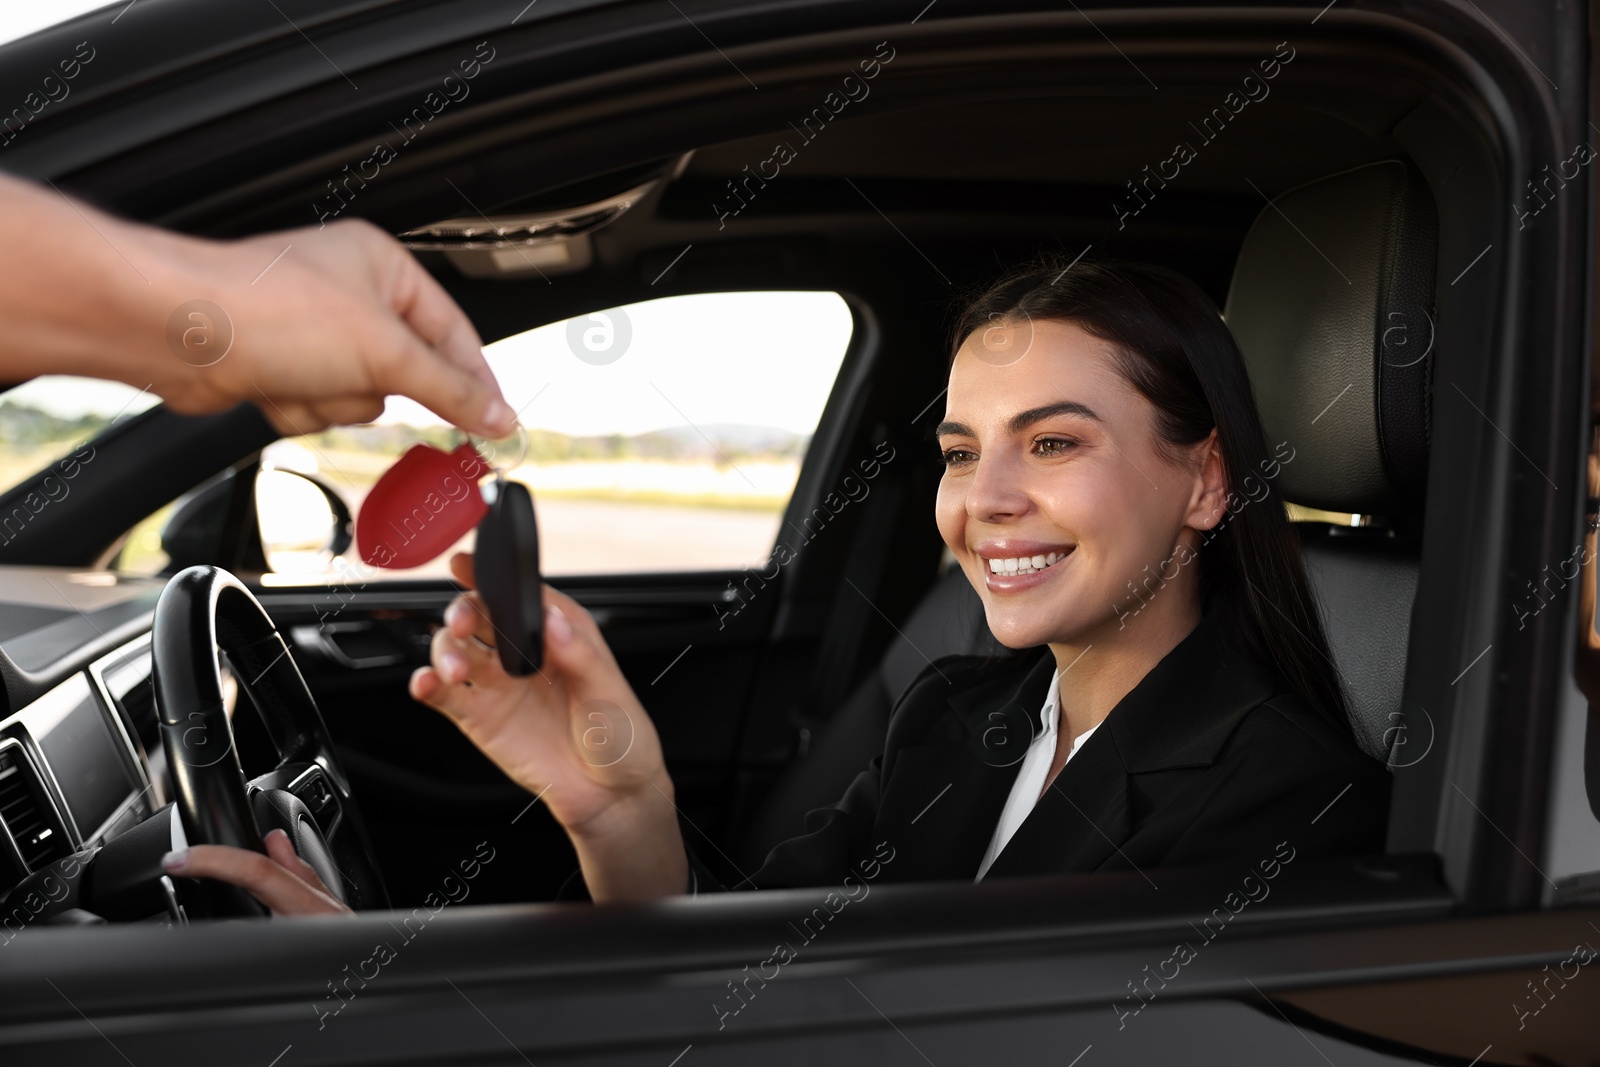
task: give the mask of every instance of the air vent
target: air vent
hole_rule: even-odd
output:
[[[147,674],[120,696],[118,703],[132,731],[147,752],[153,752],[161,746],[158,718],[151,677]]]
[[[35,871],[54,860],[72,853],[72,844],[37,773],[19,745],[12,743],[0,749],[0,822],[8,830],[30,871]]]

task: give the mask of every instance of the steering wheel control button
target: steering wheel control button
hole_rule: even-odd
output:
[[[320,814],[335,799],[325,780],[319,776],[309,780],[302,788],[299,794],[301,798],[313,812]]]

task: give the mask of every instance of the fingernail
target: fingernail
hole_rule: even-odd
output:
[[[274,828],[265,835],[268,839],[276,836],[280,837],[286,841],[289,839],[288,834],[281,828]]]
[[[553,640],[558,643],[564,644],[571,640],[573,633],[571,626],[558,606],[551,604],[546,611],[546,625],[551,634]]]
[[[458,599],[451,602],[446,610],[444,620],[447,625],[453,625],[461,621],[467,609],[465,602]]]
[[[467,665],[465,660],[458,655],[451,653],[445,653],[441,659],[442,673],[451,678],[463,677],[467,672]]]
[[[493,399],[485,410],[484,421],[494,430],[497,436],[503,435],[511,432],[515,425],[516,413],[503,399]]]
[[[188,861],[189,850],[185,848],[166,852],[161,861],[161,865],[165,870],[172,871],[180,870]]]

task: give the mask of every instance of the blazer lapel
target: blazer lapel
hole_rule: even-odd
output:
[[[1130,835],[1129,776],[1107,731],[1097,730],[1047,788],[990,867],[984,878],[1035,874],[1092,871],[1105,862]]]
[[[1134,774],[1188,767],[1208,767],[1242,716],[1272,695],[1279,683],[1274,671],[1229,640],[1218,613],[1212,611],[1112,709],[1104,723],[1062,769],[986,873],[986,877],[1094,871],[1115,857],[1122,864],[1135,865],[1122,850],[1134,832],[1131,801]],[[993,813],[996,821],[1003,797]]]
[[[984,877],[1093,871],[1107,864],[1137,866],[1124,849],[1137,850],[1132,776],[1149,772],[1210,766],[1240,719],[1284,684],[1273,670],[1230,638],[1220,615],[1212,611],[1112,709],[1105,722],[1055,778]],[[894,847],[895,862],[884,866],[885,881],[909,881],[974,878],[1033,736],[1056,661],[1043,646],[990,668],[968,656],[941,660],[953,674],[961,659],[974,671],[948,694],[948,708],[913,744],[897,744],[893,722],[886,747],[890,754],[873,829],[876,839]]]
[[[883,793],[873,832],[895,848],[896,860],[884,868],[886,879],[900,881],[973,878],[989,842],[1033,735],[1055,663],[1046,648],[1037,654],[1025,654],[981,682],[957,689],[948,696],[950,712],[929,733],[929,741],[899,748]]]

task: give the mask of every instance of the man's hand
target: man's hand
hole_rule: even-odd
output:
[[[386,394],[410,396],[458,425],[494,437],[511,431],[513,415],[483,357],[481,341],[469,320],[447,293],[395,239],[364,220],[351,219],[327,225],[273,233],[212,247],[212,275],[238,281],[211,299],[230,316],[234,343],[227,355],[162,396],[177,411],[221,410],[243,399],[257,403],[274,426],[287,435],[313,432],[330,424],[370,422],[381,413]]]
[[[461,309],[403,246],[375,226],[357,219],[224,241],[187,236],[115,218],[48,188],[0,174],[0,319],[8,324],[0,340],[0,381],[18,382],[40,374],[80,374],[148,387],[177,412],[202,415],[251,400],[283,434],[312,433],[334,423],[367,422],[377,417],[388,394],[407,395],[466,430],[493,437],[511,432],[516,421],[482,355],[480,339]],[[221,311],[191,312],[197,301]]]

